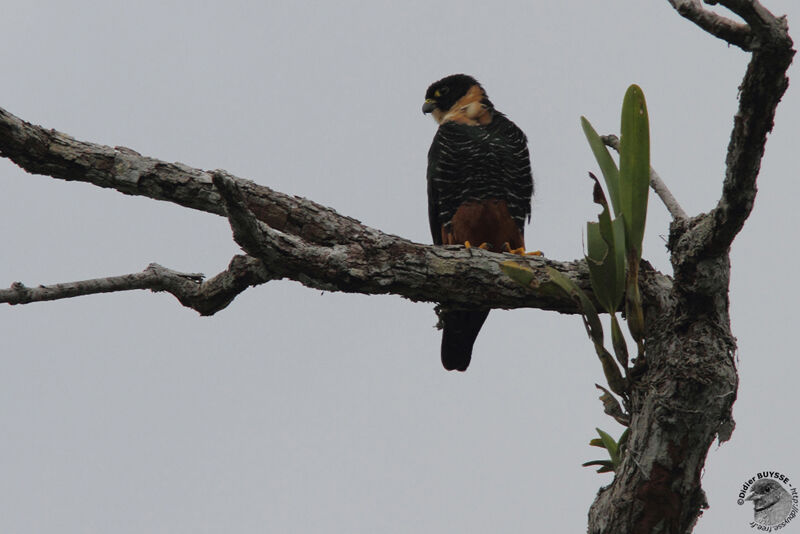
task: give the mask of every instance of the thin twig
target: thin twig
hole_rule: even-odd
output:
[[[63,299],[93,294],[146,289],[156,292],[165,291],[175,296],[183,305],[196,310],[202,315],[211,315],[224,308],[240,293],[251,286],[261,284],[273,278],[264,268],[260,261],[255,258],[244,256],[235,256],[226,270],[204,283],[204,275],[197,273],[183,273],[152,263],[142,272],[116,276],[33,287],[28,287],[17,281],[8,289],[0,290],[0,303],[7,303],[12,305]]]
[[[142,272],[116,276],[48,285],[40,285],[36,287],[28,287],[20,282],[13,283],[9,289],[0,290],[0,302],[5,302],[11,304],[25,304],[33,302],[56,300],[86,295],[132,290],[147,289],[162,289],[164,285],[158,274],[159,265],[152,264]],[[196,273],[187,273],[181,276],[183,282],[199,283],[203,275]]]

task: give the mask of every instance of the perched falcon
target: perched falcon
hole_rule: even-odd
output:
[[[422,108],[423,113],[431,113],[439,126],[429,151],[427,175],[429,221],[434,244],[460,244],[477,246],[496,252],[507,251],[524,252],[523,226],[530,217],[533,183],[526,135],[502,113],[496,110],[483,88],[473,77],[457,73],[433,83],[427,90]],[[488,314],[488,310],[466,311],[445,309],[439,313],[443,326],[441,353],[442,363],[447,370],[465,371],[470,362],[474,342]]]

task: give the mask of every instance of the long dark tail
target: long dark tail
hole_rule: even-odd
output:
[[[474,343],[478,334],[488,315],[489,310],[470,311],[460,310],[441,311],[439,316],[443,324],[443,332],[441,350],[442,365],[448,370],[465,371],[470,363]]]

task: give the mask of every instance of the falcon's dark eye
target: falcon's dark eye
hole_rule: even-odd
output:
[[[449,88],[447,86],[443,86],[439,91],[441,95],[445,95],[449,92]]]
[[[772,488],[770,486],[766,486],[764,489],[765,494],[770,492]]]

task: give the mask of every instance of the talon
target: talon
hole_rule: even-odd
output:
[[[480,245],[477,248],[484,250],[488,250],[489,248],[489,243],[485,242]],[[465,241],[464,244],[465,248],[469,249],[472,248],[470,241]]]
[[[504,245],[505,251],[512,254],[521,255],[539,256],[543,256],[542,252],[538,250],[529,252],[526,252],[525,247],[520,247],[516,249],[511,249],[510,245],[506,242]]]

